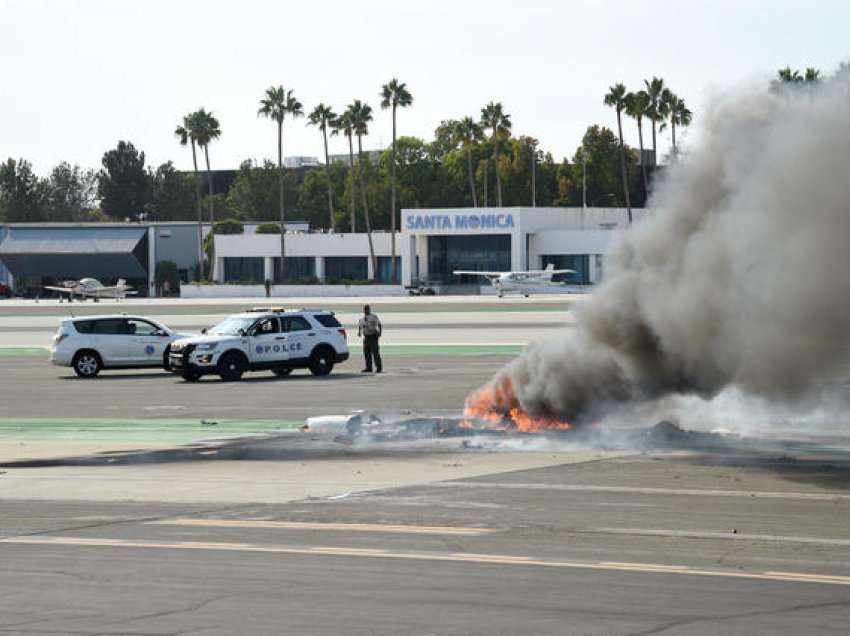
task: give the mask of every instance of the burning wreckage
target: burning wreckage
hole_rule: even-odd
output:
[[[417,414],[411,411],[392,414],[381,414],[359,411],[346,415],[329,415],[308,418],[302,432],[333,434],[334,441],[348,445],[371,443],[460,439],[462,450],[499,450],[503,443],[520,440],[548,442],[606,449],[621,448],[659,449],[682,448],[727,448],[738,445],[742,440],[736,435],[685,430],[674,421],[664,420],[647,428],[637,428],[626,431],[610,431],[598,421],[574,424],[553,416],[533,416],[524,411],[516,398],[509,376],[502,376],[499,380],[477,390],[468,397],[462,415],[457,416]],[[504,447],[520,451],[523,447],[514,444]],[[527,448],[536,449],[539,445],[531,443]]]

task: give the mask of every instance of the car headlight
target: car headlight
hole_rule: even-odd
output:
[[[202,343],[204,344],[200,344],[196,347],[196,351],[211,351],[215,349],[217,347],[218,343]]]

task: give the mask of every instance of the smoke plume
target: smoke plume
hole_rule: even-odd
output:
[[[596,417],[614,405],[633,400],[649,400],[673,394],[693,394],[709,399],[728,387],[772,400],[797,400],[840,374],[850,360],[850,100],[845,89],[833,83],[812,91],[751,91],[719,99],[704,117],[700,146],[672,167],[649,204],[655,213],[619,237],[606,259],[606,280],[577,311],[578,325],[557,342],[533,345],[496,375],[495,386],[509,378],[522,408],[532,415],[556,415],[576,422]]]

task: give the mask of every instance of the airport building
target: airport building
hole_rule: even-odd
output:
[[[556,268],[572,269],[576,273],[564,276],[563,282],[573,285],[590,285],[601,280],[604,256],[615,229],[626,227],[626,211],[620,208],[518,208],[499,208],[408,209],[402,211],[401,230],[396,236],[396,252],[401,280],[391,281],[392,236],[386,232],[373,232],[372,239],[377,265],[375,270],[369,256],[368,237],[364,234],[339,234],[308,232],[287,233],[286,242],[287,269],[291,277],[327,283],[373,280],[380,283],[408,285],[420,281],[439,286],[481,283],[479,278],[454,276],[453,270],[517,271],[542,268],[551,262]],[[222,283],[259,283],[272,278],[281,254],[279,235],[216,235],[216,256],[215,279]],[[647,214],[647,210],[633,210],[638,221]]]
[[[403,209],[400,230],[395,236],[398,279],[392,281],[392,234],[381,231],[373,231],[371,239],[376,259],[375,267],[370,259],[369,238],[365,233],[333,233],[310,230],[308,223],[287,223],[286,251],[288,283],[304,285],[374,282],[388,286],[410,285],[420,281],[439,288],[460,285],[481,288],[480,277],[454,276],[453,270],[517,271],[543,268],[548,264],[576,272],[560,279],[572,287],[591,285],[602,279],[605,254],[615,230],[626,226],[626,211],[620,208],[514,208]],[[193,222],[141,223],[62,223],[10,224],[0,227],[0,279],[12,283],[17,291],[38,290],[42,285],[91,276],[108,285],[122,277],[144,295],[153,295],[156,264],[166,260],[176,263],[183,283],[195,280],[198,263],[197,224]],[[216,235],[215,281],[229,285],[228,293],[237,293],[237,285],[257,285],[273,279],[281,256],[280,234],[255,234],[256,223],[245,223],[244,234]],[[646,216],[647,210],[633,210],[637,221]],[[207,287],[204,293],[215,296],[216,291]]]

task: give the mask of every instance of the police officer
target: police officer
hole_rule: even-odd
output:
[[[374,314],[372,314],[369,305],[364,305],[364,314],[359,321],[358,332],[358,336],[363,336],[363,348],[366,366],[361,372],[366,373],[372,372],[374,359],[375,369],[377,373],[382,373],[382,362],[379,349],[379,341],[382,331],[382,326],[378,317]]]

